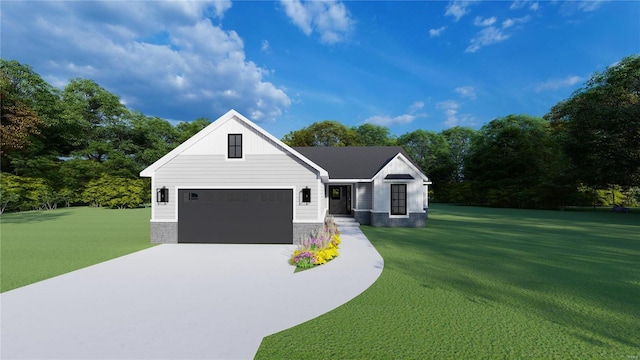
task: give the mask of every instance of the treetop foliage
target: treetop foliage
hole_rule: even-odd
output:
[[[574,93],[570,98],[555,105],[545,117],[559,134],[563,147],[575,166],[577,178],[584,184],[598,188],[605,188],[615,184],[627,187],[640,185],[640,54],[623,58],[618,64],[608,67],[605,71],[595,73],[585,85]]]
[[[604,204],[625,200],[630,205],[640,198],[640,55],[632,55],[601,72],[597,72],[569,98],[556,104],[544,118],[512,114],[491,121],[478,130],[458,126],[437,133],[420,129],[396,137],[385,127],[369,124],[348,127],[337,121],[324,120],[286,134],[281,140],[291,146],[402,146],[433,182],[432,200],[492,206],[555,208],[567,205]],[[137,179],[139,172],[209,124],[209,119],[202,118],[172,126],[168,121],[129,110],[118,97],[90,79],[71,79],[62,91],[53,87],[26,65],[0,58],[0,94],[2,98],[2,132],[0,193],[2,210],[48,208],[58,203],[86,203],[114,207],[130,207],[149,200],[149,181]]]
[[[128,182],[130,186],[144,186],[148,194],[149,185],[138,179],[139,172],[210,123],[208,119],[201,118],[189,123],[181,123],[173,127],[168,121],[129,110],[118,97],[91,80],[85,79],[71,79],[63,90],[56,89],[45,81],[28,66],[15,61],[0,59],[0,94],[2,98],[1,134],[2,138],[1,157],[2,177],[9,182],[3,182],[3,193],[10,202],[3,204],[3,209],[14,209],[47,208],[46,201],[38,204],[38,200],[53,199],[63,203],[88,202],[82,195],[91,184],[105,176],[112,182]],[[15,176],[25,184],[37,184],[38,196],[32,195],[34,190],[27,191],[7,184],[16,184]],[[121,207],[119,203],[100,201],[103,206]],[[124,185],[119,187],[123,191],[131,192],[133,188]]]

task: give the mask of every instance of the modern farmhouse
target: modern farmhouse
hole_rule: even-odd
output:
[[[428,209],[428,187],[431,182],[411,160],[401,147],[289,147],[236,111],[231,110],[141,172],[141,176],[151,178],[153,196],[151,226],[151,243],[297,243],[323,224],[327,215],[352,216],[360,223],[374,226],[413,227],[425,226]]]

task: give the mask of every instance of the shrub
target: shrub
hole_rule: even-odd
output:
[[[340,241],[339,237],[340,233],[335,223],[331,217],[327,217],[323,228],[316,231],[307,239],[302,242],[294,252],[289,262],[298,268],[305,269],[324,264],[331,260],[335,257],[339,255],[338,248]]]

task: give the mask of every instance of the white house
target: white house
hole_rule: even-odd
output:
[[[399,147],[289,147],[236,111],[231,110],[141,172],[140,176],[152,178],[152,196],[151,241],[157,243],[297,243],[316,229],[322,226],[327,215],[352,216],[363,225],[413,227],[424,226],[427,218],[428,202],[427,197],[429,180]]]

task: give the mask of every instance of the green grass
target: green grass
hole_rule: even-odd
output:
[[[640,213],[614,214],[607,211],[547,211],[477,208],[433,204],[427,227],[422,229],[362,228],[386,262],[380,278],[364,293],[346,304],[316,319],[265,338],[257,354],[256,359],[502,359],[639,359],[640,352]]]
[[[0,216],[0,291],[6,291],[85,267],[150,247],[149,225],[150,209],[115,210],[99,208],[74,207],[47,211],[33,211],[17,213],[7,213]]]

